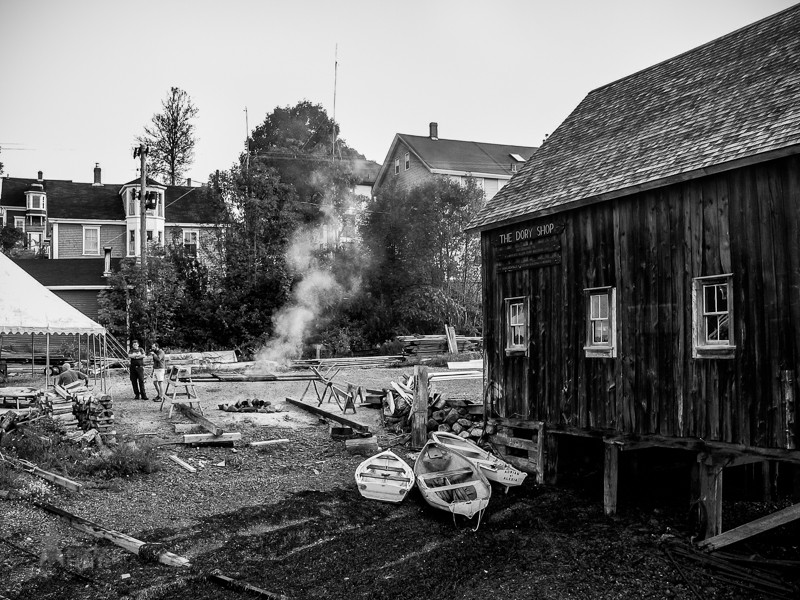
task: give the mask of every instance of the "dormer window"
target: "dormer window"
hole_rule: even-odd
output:
[[[33,193],[28,195],[27,202],[27,208],[31,210],[46,210],[46,202],[44,194],[37,194]]]

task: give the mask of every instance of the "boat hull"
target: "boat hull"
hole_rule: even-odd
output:
[[[415,479],[413,471],[409,465],[394,453],[388,450],[367,458],[356,468],[355,478],[360,494],[365,498],[394,503],[402,502],[414,484]]]
[[[508,487],[521,485],[528,474],[519,470],[470,441],[448,432],[435,432],[431,434],[433,440],[440,444],[459,452],[475,463],[481,470],[482,474],[488,479]]]
[[[462,453],[430,440],[421,451],[413,467],[417,485],[427,503],[436,508],[471,518],[485,509],[491,497],[491,486],[478,467]]]

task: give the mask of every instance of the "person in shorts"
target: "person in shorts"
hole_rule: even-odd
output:
[[[165,367],[166,357],[164,352],[157,343],[153,343],[151,349],[151,353],[153,361],[152,366],[152,375],[153,383],[157,393],[157,395],[154,399],[155,402],[159,402],[164,400],[164,391],[163,389],[165,377]]]

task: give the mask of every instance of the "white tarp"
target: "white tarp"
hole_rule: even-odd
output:
[[[0,253],[0,334],[106,334],[104,328],[43,286],[6,256]]]

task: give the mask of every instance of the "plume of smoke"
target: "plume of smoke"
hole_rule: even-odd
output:
[[[336,280],[330,270],[323,269],[314,255],[316,231],[304,229],[294,235],[286,255],[288,265],[300,274],[301,278],[294,290],[291,302],[279,310],[273,317],[274,335],[258,353],[256,359],[258,363],[270,362],[284,365],[301,355],[304,341],[311,329],[319,324],[331,307],[335,306],[342,298],[355,292],[360,283],[360,276],[350,276],[345,283]]]

